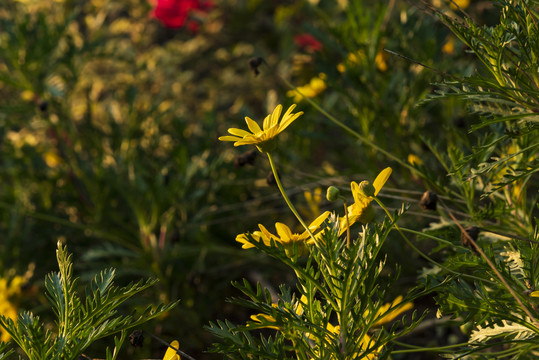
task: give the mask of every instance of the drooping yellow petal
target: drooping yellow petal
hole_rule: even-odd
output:
[[[233,136],[222,136],[218,138],[221,141],[233,141],[235,142],[241,140],[243,139],[241,137]]]
[[[379,173],[374,182],[373,185],[375,189],[375,196],[377,195],[384,185],[388,179],[392,172],[392,168],[388,167],[387,167]]]
[[[166,352],[163,358],[163,360],[181,360],[180,356],[179,355],[175,350],[170,347],[168,347]],[[170,345],[175,348],[178,349],[179,349],[179,342],[176,340],[174,340]]]

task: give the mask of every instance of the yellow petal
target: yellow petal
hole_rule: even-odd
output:
[[[297,105],[296,104],[292,104],[287,110],[285,114],[283,116],[283,120],[290,116]]]
[[[530,293],[530,296],[533,297],[539,297],[539,291],[534,291]]]
[[[292,241],[293,234],[288,226],[282,223],[279,222],[275,224],[275,227],[281,243],[288,243]]]
[[[265,119],[264,124],[264,129],[269,129],[269,128],[274,126],[279,123],[278,122],[282,111],[282,106],[280,103],[274,110],[268,123],[266,123],[266,121],[268,118]]]
[[[300,116],[303,115],[303,112],[299,112],[291,116],[289,116],[280,123],[282,124],[279,124],[279,132],[281,132],[285,130],[288,126]]]
[[[351,183],[351,191],[355,202],[357,203],[362,201],[363,200],[363,196],[361,194],[359,190],[359,185],[357,182],[353,181]]]
[[[388,179],[392,172],[392,170],[389,166],[379,173],[374,182],[373,185],[375,189],[375,196],[377,195],[384,185]]]
[[[238,136],[243,138],[243,137],[252,134],[246,131],[246,130],[234,128],[230,128],[229,130],[228,128],[228,132],[233,135]]]
[[[222,136],[218,138],[218,140],[223,141],[237,141],[242,140],[242,138],[234,136]]]
[[[247,235],[248,234],[240,234],[236,236],[236,241],[242,244],[242,248],[245,249],[253,248],[254,246],[251,242]]]
[[[261,224],[259,224],[259,227],[261,231],[260,234],[261,234],[261,238],[266,246],[270,246],[271,245],[271,241],[272,237],[275,241],[276,236],[271,233]]]
[[[313,231],[317,230],[320,226],[327,218],[330,214],[330,212],[328,211],[326,211],[323,213],[314,220],[309,226],[309,230]]]
[[[245,117],[245,120],[249,128],[253,134],[256,134],[262,131],[262,130],[258,124],[253,120],[248,117]]]
[[[181,359],[179,355],[175,350],[170,347],[168,347],[164,357],[163,356],[163,360],[179,360]],[[178,349],[179,349],[179,342],[176,340],[174,340],[170,345],[175,348]]]

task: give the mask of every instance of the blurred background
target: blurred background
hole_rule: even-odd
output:
[[[159,277],[160,283],[128,306],[134,307],[181,299],[180,305],[158,321],[147,324],[145,329],[168,341],[179,339],[182,350],[200,360],[213,357],[203,351],[215,340],[202,328],[211,320],[226,319],[242,323],[251,315],[226,302],[227,297],[238,295],[229,282],[243,278],[275,288],[282,283],[293,283],[294,277],[283,266],[253,250],[242,250],[235,235],[256,229],[259,222],[270,228],[277,220],[300,229],[269,177],[270,168],[264,156],[250,147],[237,147],[216,140],[231,127],[244,127],[245,115],[260,122],[278,104],[298,104],[297,110],[306,113],[282,134],[275,158],[285,186],[308,222],[324,210],[343,210],[325,200],[327,186],[338,186],[348,198],[350,181],[373,180],[380,170],[390,165],[394,171],[382,194],[385,201],[396,208],[404,201],[413,205],[405,220],[409,227],[420,229],[439,217],[424,212],[418,203],[427,186],[411,169],[420,166],[441,184],[451,181],[427,144],[431,141],[440,148],[466,148],[476,136],[463,131],[476,121],[461,101],[449,99],[421,103],[437,90],[444,73],[466,76],[476,71],[475,60],[448,30],[424,9],[426,4],[450,13],[458,10],[439,0],[424,3],[399,0],[375,1],[306,1],[214,0],[210,1],[90,0],[7,0],[0,5],[0,276],[9,285],[18,276],[20,284],[3,300],[9,309],[36,311],[46,323],[52,319],[43,291],[43,276],[57,269],[55,254],[57,240],[63,240],[74,254],[75,272],[83,284],[102,268],[115,267],[121,284],[144,277]],[[396,237],[387,246],[387,257],[403,270],[394,294],[408,292],[425,263]],[[358,133],[411,166],[406,167],[352,138],[286,84],[297,86],[302,93]],[[459,1],[461,7],[481,23],[489,23],[498,14],[489,1]],[[424,346],[445,344],[461,333],[438,328],[427,334],[418,332],[414,341]],[[148,339],[142,349],[124,349],[128,358],[162,357],[164,347]],[[253,72],[248,60],[260,56],[266,61]],[[104,341],[94,347],[95,357],[102,357],[108,342]],[[431,306],[430,298],[418,308]],[[385,48],[415,61],[384,51]]]

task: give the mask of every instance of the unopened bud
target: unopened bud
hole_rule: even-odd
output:
[[[369,197],[374,196],[375,192],[375,189],[373,185],[372,185],[367,181],[362,181],[359,185],[359,190],[360,194],[364,195],[365,197]]]
[[[332,202],[337,200],[338,199],[340,195],[340,191],[337,187],[333,186],[329,186],[331,187],[328,187],[326,196],[327,200]]]
[[[130,333],[129,340],[130,344],[134,347],[142,347],[143,345],[144,336],[143,335],[143,331],[139,330],[135,330],[131,335]]]

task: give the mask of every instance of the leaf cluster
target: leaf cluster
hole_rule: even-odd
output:
[[[283,262],[295,272],[297,278],[296,291],[282,284],[279,294],[273,294],[258,283],[255,289],[246,281],[233,284],[247,297],[230,299],[233,303],[259,312],[245,325],[235,325],[228,321],[213,323],[207,329],[221,340],[214,345],[212,351],[221,353],[232,359],[258,358],[333,359],[348,359],[378,356],[383,359],[389,353],[391,341],[409,332],[417,326],[423,317],[414,313],[410,324],[405,318],[394,322],[391,313],[399,313],[399,309],[420,294],[408,294],[402,301],[385,304],[392,284],[398,276],[398,271],[389,277],[384,275],[385,261],[381,253],[382,245],[395,224],[387,220],[382,224],[364,227],[358,238],[349,245],[338,236],[338,221],[333,217],[326,225],[325,229],[310,248],[310,257],[305,261],[299,258],[297,250],[292,256],[280,243],[274,242],[269,245],[252,240],[257,249]],[[381,326],[384,322],[393,323],[388,329]],[[396,214],[396,220],[402,212]]]
[[[73,278],[72,271],[72,255],[68,254],[64,245],[58,242],[57,258],[60,271],[47,276],[45,283],[47,297],[51,304],[57,319],[56,326],[54,330],[45,327],[38,317],[30,312],[24,312],[20,314],[16,322],[0,314],[0,324],[30,360],[71,359],[76,359],[95,341],[114,334],[122,333],[120,340],[116,339],[117,349],[126,337],[125,331],[148,321],[161,315],[174,307],[177,303],[166,305],[161,304],[155,308],[151,306],[128,315],[119,314],[118,308],[127,300],[156,283],[156,278],[129,284],[123,287],[114,286],[113,282],[115,275],[114,269],[105,270],[97,275],[86,290],[84,298],[77,293],[77,278]]]

